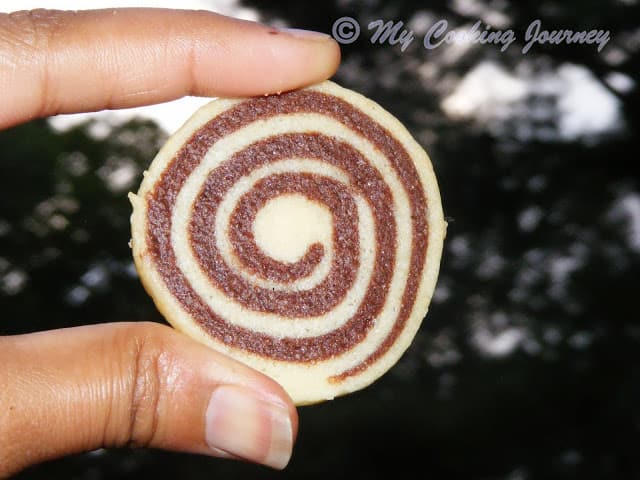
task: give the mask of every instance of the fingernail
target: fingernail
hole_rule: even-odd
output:
[[[286,467],[291,456],[293,443],[291,422],[289,413],[283,406],[261,399],[255,392],[243,387],[228,385],[222,385],[215,389],[210,399],[206,414],[206,425],[205,438],[208,445],[214,451],[222,450],[238,457],[279,469]]]
[[[294,37],[309,40],[325,40],[331,38],[330,35],[320,32],[308,30],[293,28],[284,28],[279,30],[280,31]]]

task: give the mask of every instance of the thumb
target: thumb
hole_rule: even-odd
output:
[[[0,338],[0,477],[12,474],[33,463],[68,454],[103,447],[144,446],[250,460],[276,468],[284,468],[290,458],[292,446],[297,430],[297,415],[291,400],[278,384],[261,374],[185,337],[168,327],[151,323],[115,323]]]

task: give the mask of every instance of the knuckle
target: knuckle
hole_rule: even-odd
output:
[[[150,322],[131,325],[125,334],[129,337],[129,360],[132,372],[129,390],[129,412],[128,416],[129,424],[128,434],[125,443],[130,446],[137,447],[144,447],[154,443],[154,440],[159,433],[160,420],[163,400],[166,394],[167,379],[171,368],[171,361],[166,344],[166,328]]]
[[[5,65],[17,66],[26,63],[32,68],[37,65],[40,70],[37,75],[40,83],[40,116],[50,110],[55,101],[50,94],[50,88],[49,67],[52,44],[60,33],[69,17],[76,13],[51,10],[38,9],[36,10],[21,11],[0,15],[0,57]]]

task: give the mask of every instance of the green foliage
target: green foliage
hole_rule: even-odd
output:
[[[0,179],[0,218],[4,232],[0,239],[0,266],[3,276],[1,297],[3,314],[0,332],[6,334],[26,332],[59,327],[120,320],[159,318],[136,277],[128,244],[130,236],[129,218],[131,210],[126,194],[129,188],[136,189],[143,170],[153,157],[164,139],[164,135],[153,123],[134,121],[114,128],[106,139],[97,139],[89,133],[97,124],[87,124],[64,133],[54,132],[45,121],[37,121],[0,133],[2,172]]]

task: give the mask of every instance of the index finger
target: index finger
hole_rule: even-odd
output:
[[[208,12],[154,9],[111,9],[72,12],[39,10],[0,15],[0,89],[3,107],[0,111],[0,129],[35,118],[56,114],[130,107],[166,101],[186,95],[213,96],[250,96],[289,90],[326,79],[334,73],[340,60],[339,46],[328,35],[306,32],[281,30]]]

